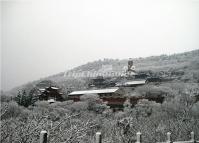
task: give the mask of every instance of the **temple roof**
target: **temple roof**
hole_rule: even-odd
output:
[[[135,81],[129,81],[122,83],[116,83],[116,86],[125,86],[138,85],[144,85],[146,82],[146,80],[139,80]]]
[[[116,88],[101,89],[95,90],[87,90],[79,91],[75,91],[69,94],[69,96],[74,95],[78,95],[89,94],[93,94],[108,93],[113,93],[117,91],[118,90],[120,89],[116,87]]]

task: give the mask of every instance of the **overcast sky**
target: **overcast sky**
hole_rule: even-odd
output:
[[[87,62],[105,58],[117,58],[121,59],[126,58],[143,57],[162,54],[169,54],[193,50],[199,48],[199,0],[1,0],[2,47],[1,56],[2,65],[1,69],[2,77],[2,86],[3,90],[8,90],[24,83],[64,71]]]

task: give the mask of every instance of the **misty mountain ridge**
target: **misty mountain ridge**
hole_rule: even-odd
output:
[[[136,72],[142,71],[146,71],[150,70],[155,72],[162,71],[167,71],[171,69],[178,69],[185,70],[186,68],[190,68],[193,70],[196,68],[197,71],[199,64],[199,48],[198,50],[194,50],[189,52],[180,53],[180,54],[167,55],[153,56],[145,58],[137,58],[133,59],[135,68],[136,67]],[[48,79],[57,82],[65,77],[67,79],[66,73],[72,73],[91,72],[95,72],[100,73],[105,72],[124,72],[126,67],[127,67],[127,63],[129,59],[117,60],[119,59],[104,59],[102,60],[95,61],[93,62],[89,62],[86,64],[77,67],[72,69],[65,72],[62,72],[58,74],[50,76],[43,79]],[[111,66],[111,71],[110,70],[106,71],[105,69],[103,72],[103,67],[109,66],[107,65]]]
[[[135,58],[133,59],[134,65],[136,68],[136,72],[144,72],[151,71],[156,73],[161,72],[171,72],[175,71],[180,72],[182,71],[184,73],[181,78],[184,79],[193,79],[196,77],[194,76],[199,76],[199,49],[188,52],[181,53],[177,54],[167,55],[154,56],[143,58]],[[67,71],[63,72],[34,81],[15,88],[10,91],[11,94],[15,93],[20,89],[35,87],[35,86],[40,87],[42,81],[50,82],[50,84],[45,84],[48,85],[56,85],[62,88],[67,88],[73,86],[77,87],[77,89],[86,88],[86,87],[78,86],[78,84],[84,84],[85,80],[80,78],[78,79],[71,77],[67,77],[67,73],[71,73],[76,74],[74,73],[89,72],[93,73],[114,72],[124,72],[127,66],[128,60],[130,59],[117,60],[119,59],[102,59],[104,60],[93,61],[95,62],[90,62],[72,69]],[[74,82],[74,78],[76,81],[78,82]],[[107,68],[112,67],[109,69]]]

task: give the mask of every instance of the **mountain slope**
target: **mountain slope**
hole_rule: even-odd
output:
[[[145,71],[143,72],[151,71],[155,73],[163,72],[168,73],[184,73],[180,75],[179,75],[181,79],[189,79],[187,80],[197,79],[199,76],[199,49],[193,51],[177,54],[169,55],[153,56],[145,58],[139,58],[133,59],[136,70],[138,72]],[[127,66],[128,59],[119,60],[117,59],[103,59],[105,60],[100,60],[88,63],[77,67],[66,72],[62,72],[58,74],[54,75],[41,79],[37,81],[31,82],[22,86],[16,88],[12,90],[11,91],[12,94],[16,94],[17,90],[25,88],[31,88],[37,86],[39,82],[44,81],[42,80],[50,81],[54,82],[64,90],[67,91],[68,88],[72,87],[75,89],[83,89],[88,87],[85,85],[89,79],[75,78],[69,77],[68,78],[67,73],[71,73],[75,74],[85,72],[97,73],[104,72],[120,72],[120,73],[124,72]]]

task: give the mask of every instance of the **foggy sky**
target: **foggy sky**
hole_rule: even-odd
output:
[[[193,50],[199,48],[199,0],[3,0],[1,3],[2,44],[1,59],[2,65],[1,69],[2,79],[2,89],[7,90],[24,83],[64,71],[79,65],[84,64],[90,61],[106,58],[119,58],[119,59],[151,56],[152,55],[169,54]]]

